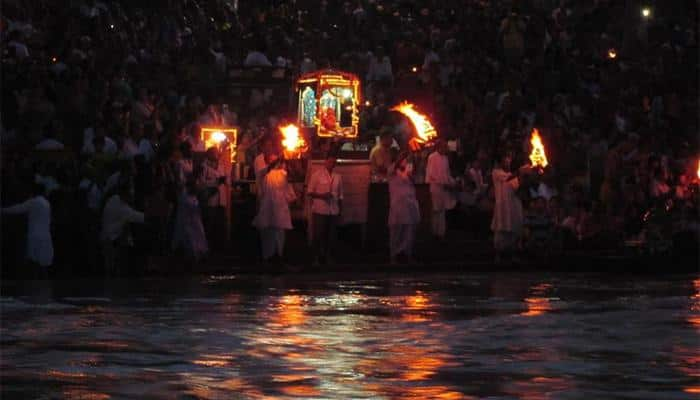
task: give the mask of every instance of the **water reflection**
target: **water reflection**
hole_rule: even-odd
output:
[[[530,287],[530,296],[524,299],[525,304],[528,310],[520,314],[522,315],[530,317],[542,315],[552,310],[552,305],[549,297],[545,297],[552,288],[552,285],[547,283],[541,283]]]
[[[402,314],[402,321],[407,322],[413,322],[415,323],[428,321],[432,314],[428,311],[430,308],[430,298],[424,293],[418,290],[416,293],[405,298],[405,306],[401,308],[409,313]]]
[[[694,279],[693,284],[694,292],[690,298],[691,302],[690,309],[693,313],[685,320],[693,326],[700,331],[700,279]]]
[[[198,285],[175,286],[170,296],[142,288],[110,288],[112,294],[88,293],[82,298],[46,298],[42,289],[39,303],[30,301],[32,292],[3,286],[0,373],[2,398],[180,398],[183,394],[202,399],[234,398],[387,398],[454,399],[487,398],[549,399],[554,398],[696,398],[700,391],[699,315],[700,311],[700,280],[697,276],[673,280],[612,280],[608,277],[515,276],[477,275],[365,280],[338,282],[276,279],[272,285],[261,278],[209,279]]]

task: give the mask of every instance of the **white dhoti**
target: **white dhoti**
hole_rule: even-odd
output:
[[[275,255],[282,256],[283,254],[285,238],[285,230],[292,229],[291,216],[288,203],[294,198],[294,192],[287,182],[286,175],[286,171],[281,169],[274,169],[263,177],[263,183],[261,188],[263,193],[257,215],[253,220],[253,224],[260,232],[262,256],[263,260],[267,260]]]
[[[446,210],[442,209],[442,210],[432,210],[431,227],[431,231],[434,236],[440,237],[444,237],[446,232]]]
[[[511,175],[500,168],[495,168],[492,173],[494,185],[495,202],[494,211],[491,228],[494,233],[494,246],[498,252],[517,250],[523,223],[523,214],[521,202],[516,193],[519,186],[519,180],[516,178],[511,179]]]
[[[408,257],[412,257],[413,248],[415,240],[416,226],[415,224],[402,224],[398,225],[389,225],[390,239],[390,253],[391,257],[395,257],[400,254],[403,254]]]
[[[280,228],[269,227],[259,229],[260,237],[261,239],[262,255],[263,260],[267,260],[276,255],[282,256],[285,242],[285,230]]]
[[[443,155],[436,151],[429,156],[426,171],[426,182],[430,184],[430,188],[432,207],[431,226],[433,235],[441,238],[445,236],[446,228],[446,224],[445,211],[455,208],[456,202],[456,195],[446,187],[454,185],[455,181],[450,174],[449,162],[447,156]]]
[[[405,171],[402,170],[390,176],[389,180],[390,206],[388,222],[390,237],[390,255],[393,260],[398,254],[403,254],[409,258],[412,257],[417,226],[420,221],[420,215],[419,204],[416,197],[414,184]]]

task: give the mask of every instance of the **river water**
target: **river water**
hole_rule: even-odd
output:
[[[700,399],[700,275],[651,276],[538,273],[449,274],[323,275],[272,276],[248,275],[121,281],[2,282],[1,398],[153,399],[322,398],[349,399],[465,399],[476,398],[501,399]]]

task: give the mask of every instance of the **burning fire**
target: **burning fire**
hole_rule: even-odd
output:
[[[213,131],[209,138],[209,142],[213,144],[218,144],[222,142],[227,139],[227,137],[223,132],[219,131]]]
[[[536,128],[533,128],[532,134],[530,142],[532,146],[532,150],[529,156],[532,166],[535,167],[545,168],[548,164],[547,155],[546,157],[545,149],[540,137],[539,132]]]
[[[425,143],[437,137],[437,132],[427,117],[414,109],[414,105],[412,103],[404,102],[392,108],[391,111],[396,111],[402,113],[410,119],[415,128],[417,135],[416,140],[420,143]]]
[[[306,146],[305,140],[301,137],[299,133],[299,129],[296,125],[292,124],[288,124],[279,128],[283,136],[282,144],[284,147],[285,158],[290,158],[291,156],[300,155],[301,152],[305,150]]]
[[[231,144],[235,144],[235,135],[236,131],[232,128],[225,128],[207,127],[201,129],[201,138],[205,144],[205,148],[208,149],[212,147],[219,147],[223,144],[227,142],[231,142]]]

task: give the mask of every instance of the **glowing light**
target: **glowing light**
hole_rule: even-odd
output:
[[[524,299],[524,301],[527,307],[527,311],[519,314],[523,316],[532,317],[542,315],[552,310],[552,305],[549,298],[544,296],[552,287],[552,285],[547,283],[542,283],[531,287],[532,295]]]
[[[52,57],[52,62],[55,63],[57,62],[57,58],[56,57]]]
[[[412,103],[404,102],[392,108],[391,111],[396,111],[401,113],[408,117],[414,126],[417,135],[416,140],[420,143],[424,143],[436,138],[437,136],[437,132],[427,117],[414,109],[414,105]]]
[[[698,163],[696,174],[698,179],[700,179],[700,160],[699,158]]]
[[[617,56],[617,52],[615,48],[612,48],[608,50],[608,57],[611,59],[615,59]]]
[[[212,133],[210,137],[210,140],[216,143],[220,143],[228,138],[226,136],[223,132],[219,131],[216,131]]]
[[[413,66],[411,69],[412,72],[415,73],[419,70],[418,69],[416,66]]]
[[[368,99],[366,102],[365,100],[365,106],[369,107],[370,105],[371,107],[371,103]]]
[[[651,14],[651,9],[648,7],[643,7],[641,11],[642,16],[646,18],[649,18]]]
[[[205,143],[205,149],[216,148],[222,151],[230,151],[229,158],[233,163],[234,159],[235,151],[234,153],[236,142],[237,130],[234,128],[205,127],[207,128],[201,128],[200,135],[201,140]]]
[[[283,136],[281,143],[283,145],[285,158],[299,157],[301,153],[305,151],[307,147],[304,139],[300,136],[298,127],[293,124],[287,124],[289,125],[281,126],[279,129]]]
[[[346,99],[348,99],[352,97],[352,90],[350,89],[344,89],[342,92],[342,96]]]
[[[532,146],[532,150],[529,156],[531,163],[533,167],[538,167],[543,168],[547,167],[548,163],[544,145],[543,144],[540,137],[539,132],[536,128],[533,128],[532,134],[530,142]]]

